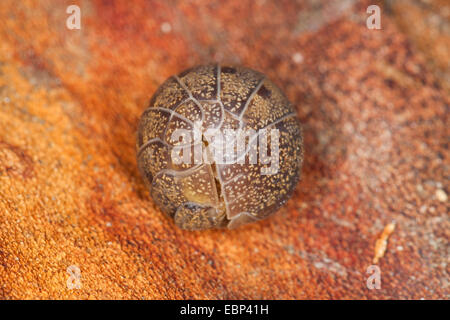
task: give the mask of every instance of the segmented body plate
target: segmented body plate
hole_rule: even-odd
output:
[[[298,181],[303,158],[303,144],[300,124],[293,108],[282,92],[262,74],[248,68],[213,65],[205,65],[187,70],[166,80],[152,97],[149,107],[144,111],[139,124],[137,141],[138,155],[138,165],[156,204],[182,228],[191,230],[226,227],[234,227],[265,218],[273,213],[287,201]],[[243,163],[193,163],[176,164],[171,157],[172,150],[181,144],[180,140],[172,138],[175,129],[193,130],[200,123],[201,133],[209,129],[222,130],[253,129],[258,134],[247,141],[243,152],[239,153],[235,143],[231,149],[239,158],[248,160]],[[262,170],[266,170],[271,166],[260,159],[254,164],[249,163],[249,158],[252,151],[259,155],[260,144],[255,143],[263,130],[277,129],[279,133],[279,158],[277,172],[273,174],[261,174]],[[267,147],[271,148],[271,136],[267,140]],[[194,148],[195,142],[189,143]]]

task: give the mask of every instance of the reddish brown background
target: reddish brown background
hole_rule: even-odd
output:
[[[387,5],[373,1],[188,1],[25,1],[3,0],[0,9],[0,298],[131,298],[135,299],[236,298],[336,299],[449,298],[449,205],[445,197],[449,191],[449,1],[389,1]],[[195,64],[215,61],[241,64],[265,72],[292,100],[304,125],[306,156],[302,179],[289,203],[271,219],[232,231],[187,232],[178,229],[156,209],[137,171],[135,156],[135,134],[138,118],[155,89],[169,76]],[[375,243],[386,223],[397,222],[385,255],[380,261],[382,289],[370,291],[366,286],[366,269],[372,262]],[[65,7],[75,2],[81,7],[82,30],[67,30]],[[366,29],[367,5],[375,3],[382,5],[382,30]],[[66,285],[70,264],[81,268],[81,290],[69,290]],[[171,32],[162,32],[165,21],[171,25]]]

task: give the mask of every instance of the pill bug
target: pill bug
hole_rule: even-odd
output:
[[[280,89],[261,73],[241,66],[200,65],[187,70],[166,80],[156,91],[139,121],[137,137],[137,159],[138,167],[156,205],[182,229],[197,230],[215,228],[232,228],[263,219],[277,211],[290,197],[299,179],[303,158],[303,144],[301,127],[294,109]],[[216,161],[220,158],[204,156],[212,146],[212,140],[204,135],[207,131],[232,137],[223,144],[228,144],[231,161]],[[193,152],[183,152],[189,160],[181,163],[174,160],[174,151],[183,147],[190,148]],[[186,140],[174,138],[181,128],[186,132],[199,132],[197,139]],[[201,161],[194,161],[195,151],[201,149]],[[230,133],[253,133],[253,135],[233,136]],[[267,158],[273,159],[278,158],[278,164],[268,163]],[[268,149],[261,154],[262,146]],[[272,136],[268,131],[277,133]]]

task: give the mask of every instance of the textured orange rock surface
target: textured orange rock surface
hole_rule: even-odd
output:
[[[367,30],[366,23],[368,2],[348,1],[241,1],[142,1],[130,2],[81,1],[82,30],[66,29],[66,7],[73,1],[2,1],[0,8],[0,298],[79,298],[83,299],[116,298],[151,299],[220,298],[363,298],[450,298],[448,255],[450,232],[448,196],[449,186],[448,49],[448,9],[443,1],[411,1],[410,16],[420,18],[423,11],[442,27],[422,23],[409,26],[401,15],[401,1],[394,1],[390,8],[382,7],[382,30]],[[292,199],[273,218],[235,230],[189,232],[180,230],[155,207],[139,175],[135,157],[135,135],[138,119],[152,93],[167,77],[192,65],[216,61],[241,64],[264,72],[287,93],[304,125],[305,159],[302,178]],[[368,290],[366,270],[372,263],[375,246],[386,225],[395,221],[395,230],[388,235],[386,251],[380,251],[381,290]],[[81,268],[81,289],[70,290],[67,285],[69,265]],[[438,30],[429,38],[429,30]]]

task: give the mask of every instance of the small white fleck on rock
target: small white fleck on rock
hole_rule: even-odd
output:
[[[326,266],[321,262],[314,262],[314,266],[319,269],[323,268]]]
[[[297,51],[294,55],[293,53],[292,60],[297,64],[299,64],[303,62],[304,60],[304,58],[302,54],[298,52]]]
[[[442,202],[446,202],[448,199],[448,197],[445,191],[441,189],[437,189],[435,193],[436,196],[438,200]]]
[[[419,194],[422,195],[423,195],[425,190],[421,184],[417,184],[419,185],[416,185],[416,189]]]
[[[419,210],[422,214],[426,212],[428,208],[426,205],[422,205]]]
[[[169,22],[165,22],[161,24],[161,30],[163,33],[167,33],[171,32],[172,28],[171,24]]]
[[[106,222],[106,227],[111,227],[112,225],[112,223],[110,222]]]

